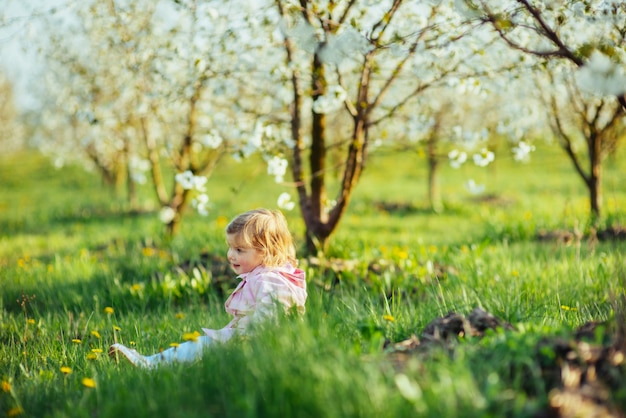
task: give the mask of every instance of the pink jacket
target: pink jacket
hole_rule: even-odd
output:
[[[276,268],[270,268],[263,266],[259,266],[250,272],[239,275],[242,280],[225,303],[225,310],[234,317],[224,328],[217,330],[203,328],[204,332],[212,339],[220,341],[225,341],[229,339],[236,333],[244,333],[247,326],[254,321],[273,316],[278,303],[286,310],[293,307],[300,313],[304,313],[307,295],[304,271],[288,265]]]

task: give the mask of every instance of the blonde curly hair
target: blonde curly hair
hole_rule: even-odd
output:
[[[226,233],[234,236],[239,245],[246,248],[253,248],[260,251],[264,254],[263,261],[263,265],[270,267],[279,267],[289,263],[296,267],[297,263],[296,254],[292,236],[289,230],[286,219],[280,211],[259,208],[251,210],[237,216],[230,222],[226,228]]]

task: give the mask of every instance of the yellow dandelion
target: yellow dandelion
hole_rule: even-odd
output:
[[[180,344],[175,342],[174,343],[170,343],[169,345],[170,347],[174,347],[174,348],[179,346]]]
[[[87,360],[94,360],[98,358],[98,355],[94,353],[88,353],[86,356]]]
[[[12,408],[6,412],[8,417],[13,417],[18,416],[24,413],[24,411],[20,406]]]
[[[7,381],[3,380],[1,384],[2,391],[7,393],[11,391],[11,384]]]
[[[33,325],[37,322],[34,319],[30,318],[28,319],[27,320],[27,324],[32,325]]]
[[[390,322],[394,322],[395,320],[395,318],[391,315],[383,315],[383,319]]]
[[[72,343],[77,344],[81,344],[82,342],[82,340],[80,339],[72,339]]]
[[[185,314],[181,312],[177,313],[176,312],[175,318],[178,319],[183,319],[185,318]]]
[[[130,341],[130,346],[135,346],[136,344],[136,342],[134,341]]]
[[[513,275],[511,276],[517,277],[519,276],[519,272],[517,270],[513,270],[511,274]]]
[[[195,331],[191,333],[184,333],[183,336],[183,340],[186,341],[196,341],[199,336],[202,335],[197,331]]]
[[[102,338],[101,337],[101,336],[97,330],[93,330],[92,332],[91,330],[91,335],[92,335],[98,339]]]
[[[115,325],[113,327],[114,332],[115,331],[121,331],[121,328],[119,326]]]
[[[96,354],[99,354],[103,352],[103,350],[99,348],[93,348],[91,351]]]
[[[96,383],[94,379],[86,377],[82,379],[82,385],[88,388],[94,388],[96,387]]]
[[[17,263],[20,268],[24,268],[26,264],[25,260],[20,258]]]
[[[155,250],[154,249],[149,247],[146,247],[142,249],[142,254],[146,257],[151,257],[155,254]]]
[[[72,373],[72,369],[70,367],[64,366],[60,368],[60,370],[63,374],[68,375]]]
[[[114,309],[111,307],[105,307],[104,310],[105,313],[109,315],[114,313]]]
[[[227,225],[229,221],[228,218],[222,215],[223,216],[218,216],[216,219],[216,223],[218,227],[222,228],[226,226]]]
[[[131,290],[135,291],[139,291],[143,289],[143,285],[139,283],[136,283],[131,286]]]

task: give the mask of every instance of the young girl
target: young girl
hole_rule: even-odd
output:
[[[151,368],[161,364],[179,361],[191,361],[200,357],[204,348],[216,341],[226,341],[238,333],[245,333],[249,325],[273,317],[279,305],[286,309],[294,308],[300,313],[304,313],[307,295],[304,271],[296,268],[297,262],[293,241],[284,216],[280,212],[263,209],[256,209],[237,216],[226,228],[226,238],[228,246],[227,258],[233,270],[242,280],[225,303],[225,310],[234,317],[223,329],[215,330],[202,328],[205,334],[193,341],[189,341],[151,356],[143,356],[136,351],[121,344],[113,344],[109,350],[109,354],[116,359],[119,352],[135,365],[142,367]]]

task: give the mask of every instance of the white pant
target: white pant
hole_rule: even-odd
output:
[[[196,340],[192,340],[182,343],[175,347],[172,347],[157,354],[146,357],[147,361],[152,364],[179,362],[189,362],[200,358],[204,349],[211,344],[212,340],[207,336],[199,336]]]
[[[118,343],[112,345],[109,350],[109,355],[115,357],[117,353],[121,353],[133,364],[140,367],[148,368],[152,368],[162,364],[166,364],[176,362],[189,362],[200,358],[204,349],[212,343],[212,339],[207,336],[200,336],[195,340],[189,341],[182,343],[175,347],[170,348],[154,355],[146,356],[140,354],[135,350]]]

